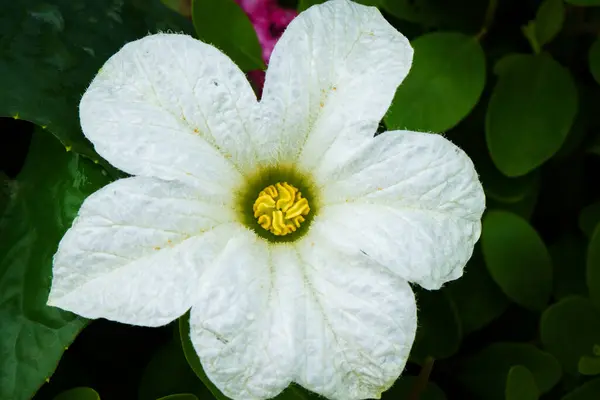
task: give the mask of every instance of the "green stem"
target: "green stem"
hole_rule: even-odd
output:
[[[417,378],[417,380],[410,393],[407,400],[419,400],[422,394],[425,390],[427,386],[429,379],[431,373],[433,368],[434,362],[434,358],[430,357],[427,357]]]
[[[535,26],[532,21],[531,23],[522,27],[522,31],[524,35],[527,39],[531,46],[533,51],[536,55],[541,53],[541,47],[536,37]]]
[[[482,27],[476,36],[477,40],[480,40],[486,35],[494,21],[495,16],[498,5],[498,0],[489,0],[487,9],[486,10]]]

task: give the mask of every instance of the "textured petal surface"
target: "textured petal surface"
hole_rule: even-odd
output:
[[[212,200],[203,200],[203,194],[196,189],[179,183],[164,181],[154,178],[134,177],[117,181],[103,188],[86,199],[73,225],[64,236],[54,257],[52,285],[48,303],[89,318],[105,318],[120,322],[145,326],[162,326],[181,315],[193,305],[201,272],[225,246],[228,240],[239,228],[233,223],[234,211]]]
[[[295,320],[297,363],[295,381],[307,388],[331,399],[349,400],[356,399],[379,398],[382,392],[388,389],[402,372],[413,342],[417,324],[415,299],[408,283],[363,255],[358,250],[351,254],[341,253],[330,246],[328,238],[310,233],[310,237],[298,244],[294,255],[290,253],[286,264],[297,265],[302,275],[302,295],[296,299],[297,316]]]
[[[264,399],[273,397],[290,384],[295,363],[293,346],[294,296],[288,291],[301,283],[295,266],[277,262],[277,248],[270,246],[250,231],[228,242],[227,248],[215,263],[202,277],[198,289],[199,297],[197,302],[192,308],[190,319],[190,336],[206,373],[213,383],[226,395],[234,399]]]
[[[428,289],[438,289],[443,283],[460,277],[464,266],[472,254],[474,244],[479,238],[481,230],[480,219],[485,207],[484,193],[473,164],[464,152],[440,135],[403,131],[385,132],[369,141],[355,151],[351,159],[330,173],[317,175],[325,205],[312,227],[330,237],[338,246],[346,251],[361,250],[374,260],[388,267],[406,280],[415,282]]]
[[[254,164],[255,152],[247,122],[257,105],[255,96],[244,75],[230,59],[213,47],[185,35],[173,34],[155,34],[127,44],[107,61],[93,81],[81,100],[80,115],[83,132],[93,143],[97,151],[113,165],[131,174],[157,177],[168,180],[175,179],[202,187],[207,191],[221,192],[240,182],[242,172]]]
[[[413,52],[408,40],[389,24],[375,7],[367,7],[344,0],[332,0],[321,5],[313,6],[293,20],[277,44],[271,57],[260,106],[261,110],[258,126],[261,133],[257,139],[261,141],[261,159],[269,161],[292,162],[298,159],[301,167],[308,171],[314,169],[319,163],[343,158],[356,143],[373,136],[381,119],[389,107],[397,87],[409,71]],[[328,152],[331,156],[323,157]]]

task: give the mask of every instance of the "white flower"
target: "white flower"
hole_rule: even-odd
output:
[[[111,164],[135,176],[112,183],[86,199],[55,255],[49,304],[89,318],[104,318],[134,325],[159,326],[171,322],[191,308],[191,340],[210,379],[228,396],[237,399],[273,398],[293,381],[330,399],[376,398],[392,384],[404,368],[416,331],[416,303],[408,281],[432,290],[460,276],[480,233],[480,220],[484,207],[484,195],[472,162],[463,152],[440,135],[403,131],[386,132],[374,138],[374,132],[411,64],[413,52],[408,40],[387,23],[376,8],[360,6],[345,0],[336,0],[308,9],[292,22],[272,53],[262,100],[258,102],[243,73],[219,50],[185,35],[156,34],[128,44],[106,62],[81,100],[80,115],[84,133]]]

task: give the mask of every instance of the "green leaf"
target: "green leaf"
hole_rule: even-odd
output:
[[[589,205],[582,209],[579,215],[578,222],[579,227],[584,234],[588,237],[591,238],[597,225],[600,224],[600,202],[596,202]]]
[[[64,350],[86,324],[86,320],[56,308],[46,306],[51,279],[52,257],[63,234],[70,225],[84,199],[109,181],[100,167],[72,152],[66,152],[63,146],[45,131],[37,130],[34,134],[25,165],[14,183],[15,193],[0,222],[0,330],[0,398],[15,400],[30,399],[36,391],[53,372]]]
[[[126,43],[159,31],[191,32],[191,24],[156,0],[89,1],[85,2],[68,0],[20,0],[3,2],[0,18],[0,35],[2,42],[0,49],[0,116],[9,116],[27,120],[46,128],[60,140],[65,147],[96,160],[100,159],[82,133],[79,125],[78,106],[81,96],[104,62]]]
[[[247,71],[266,68],[262,58],[262,51],[255,31],[249,19],[240,6],[233,0],[192,0],[192,17],[198,38],[217,47],[230,57],[243,71]]]
[[[166,345],[158,349],[146,367],[140,380],[138,396],[138,400],[153,400],[174,393],[190,393],[189,396],[193,394],[203,399],[209,399],[213,398],[211,393],[190,367],[183,352],[181,340],[177,337]]]
[[[525,175],[545,162],[560,149],[575,119],[578,101],[576,89],[570,72],[546,54],[512,57],[498,69],[501,73],[497,84],[493,92],[488,106],[485,125],[487,145],[493,161],[501,172],[512,177]]]
[[[187,394],[174,394],[159,398],[158,400],[198,400],[198,399],[195,395],[186,393]]]
[[[467,264],[463,277],[452,282],[447,286],[443,290],[449,294],[455,304],[461,323],[463,333],[466,334],[482,328],[502,314],[508,306],[509,302],[506,297],[490,276],[485,266],[480,246],[476,245],[473,255]]]
[[[539,392],[533,375],[526,367],[519,365],[510,368],[508,373],[505,392],[506,400],[537,400],[539,397]]]
[[[590,48],[588,57],[589,61],[589,68],[592,75],[597,82],[600,83],[600,38],[597,38]]]
[[[586,276],[586,242],[578,236],[570,234],[565,234],[548,248],[552,260],[553,268],[553,295],[556,299],[560,299],[574,295],[587,295]]]
[[[457,352],[460,346],[462,335],[460,322],[456,308],[448,294],[442,291],[429,291],[417,289],[415,293],[417,304],[419,311],[419,322],[415,339],[410,355],[411,361],[421,364],[429,356],[438,359],[448,358]],[[441,336],[440,332],[445,332]]]
[[[591,299],[597,307],[600,307],[600,224],[598,224],[589,242],[587,255],[586,276],[586,280],[589,293]]]
[[[552,267],[551,260],[544,242],[526,220],[512,213],[504,211],[491,211],[484,217],[481,243],[484,257],[488,270],[495,281],[507,296],[517,303],[531,310],[542,310],[547,303],[552,289]]]
[[[401,376],[388,391],[384,392],[382,396],[383,400],[390,399],[388,400],[396,399],[400,400],[411,399],[410,395],[417,383],[419,378],[415,376]],[[421,393],[419,400],[446,400],[446,397],[443,391],[433,382],[429,381],[424,389]]]
[[[595,379],[587,382],[581,386],[564,396],[561,400],[598,400],[600,397],[600,377]]]
[[[589,300],[581,297],[573,296],[564,299],[552,305],[543,313],[540,324],[540,331],[542,343],[547,350],[554,355],[561,364],[564,371],[577,376],[579,359],[584,355],[589,355],[594,345],[598,343],[600,336],[600,314]]]
[[[560,380],[561,376],[560,365],[553,356],[530,344],[522,343],[494,343],[468,359],[460,366],[458,378],[469,390],[481,398],[488,400],[499,400],[504,398],[506,385],[509,372],[512,367],[520,365],[528,369],[533,376],[536,386],[541,393],[549,392]]]
[[[478,101],[485,85],[485,56],[478,41],[472,37],[452,32],[436,32],[419,37],[411,43],[414,49],[414,60],[409,74],[397,90],[392,104],[385,118],[385,123],[389,129],[404,129],[440,133],[453,127],[469,114]]]
[[[179,334],[184,354],[187,361],[192,369],[217,400],[228,400],[229,398],[222,394],[218,388],[211,382],[204,371],[201,363],[194,349],[190,339],[189,312],[179,318],[178,323]],[[292,383],[290,386],[272,400],[301,400],[318,399],[319,396],[310,392],[303,388]]]
[[[552,41],[562,28],[565,18],[565,9],[563,0],[544,0],[538,9],[534,23],[537,40],[540,46],[543,46]]]
[[[580,358],[578,365],[578,371],[583,375],[600,375],[600,359],[597,355],[593,356],[585,355]]]
[[[95,390],[88,387],[77,387],[79,388],[74,388],[61,393],[53,398],[55,400],[100,400],[100,396]]]

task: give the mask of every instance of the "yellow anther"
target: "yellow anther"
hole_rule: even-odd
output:
[[[271,225],[271,218],[267,215],[262,215],[258,217],[258,221],[259,225],[268,230]]]
[[[305,216],[311,211],[307,199],[302,197],[302,195],[297,188],[286,182],[279,182],[274,185],[268,186],[260,192],[253,206],[254,215],[261,227],[278,236],[283,236],[296,231],[305,220]]]
[[[259,196],[255,202],[253,207],[254,215],[257,219],[261,215],[268,213],[276,208],[276,203],[274,199],[263,191],[259,195]]]
[[[285,224],[284,220],[283,213],[282,211],[274,211],[273,214],[272,228],[271,230],[274,234],[279,235],[284,235],[288,233],[287,230],[288,230],[286,225]]]
[[[272,198],[277,197],[278,193],[276,188],[272,185],[266,187],[262,193],[264,192],[265,193],[269,196],[274,197]]]
[[[305,218],[302,216],[300,215],[296,217],[291,219],[298,228],[300,227],[301,223],[305,221]]]
[[[309,208],[307,199],[303,198],[300,198],[295,202],[293,206],[288,209],[286,213],[286,217],[287,219],[291,219],[301,215],[305,215],[304,210]]]
[[[294,200],[297,189],[286,183],[282,184],[277,182],[276,188],[277,187],[279,198],[276,203],[276,208],[285,212],[294,204]]]

